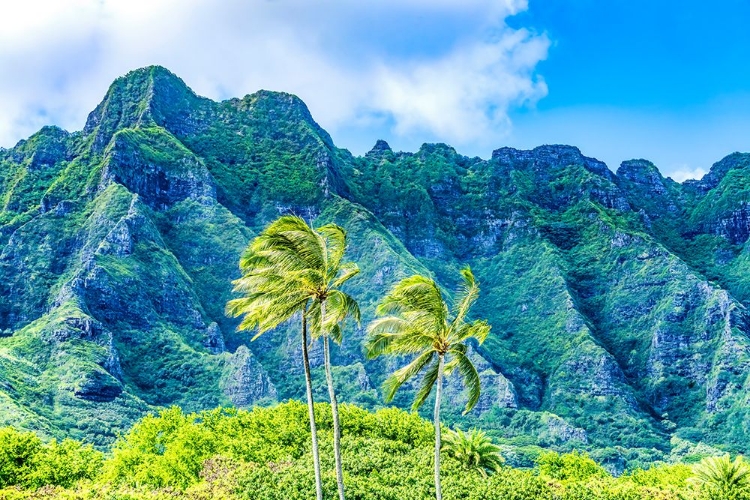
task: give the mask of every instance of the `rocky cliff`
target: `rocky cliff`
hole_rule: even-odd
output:
[[[461,386],[455,380],[447,385],[445,411],[450,422],[481,425],[508,443],[590,447],[619,455],[665,456],[674,442],[705,442],[747,453],[750,358],[746,306],[750,297],[749,203],[750,155],[736,153],[715,164],[705,179],[678,184],[645,160],[625,161],[616,172],[571,146],[543,146],[527,152],[501,147],[489,159],[467,158],[444,144],[425,144],[415,153],[395,152],[382,140],[362,158],[337,148],[296,96],[266,91],[218,103],[195,95],[179,78],[159,66],[133,71],[114,83],[81,132],[69,133],[50,126],[0,154],[0,420],[55,436],[71,435],[102,443],[153,407],[177,404],[189,410],[231,404],[243,406],[303,396],[298,325],[295,321],[251,343],[223,313],[243,246],[267,223],[283,213],[297,213],[319,224],[335,220],[350,232],[349,256],[363,271],[349,290],[360,302],[367,324],[380,297],[396,280],[415,272],[433,274],[449,294],[461,266],[470,263],[483,287],[476,313],[494,327],[487,342],[473,351],[486,390],[474,413],[460,417]],[[378,387],[393,366],[388,360],[365,361],[362,354],[363,326],[349,325],[344,342],[334,355],[342,399],[370,406],[382,405]],[[310,352],[323,398],[320,348]],[[408,405],[408,390],[395,403]]]

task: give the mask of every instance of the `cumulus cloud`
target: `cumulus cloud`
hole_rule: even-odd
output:
[[[702,178],[708,172],[702,168],[697,168],[691,169],[686,165],[674,169],[670,174],[673,180],[681,183],[689,179],[694,179],[698,180]]]
[[[386,127],[395,135],[423,134],[429,138],[461,145],[494,144],[507,135],[510,125],[508,113],[514,106],[532,105],[548,92],[543,80],[535,73],[536,64],[546,57],[549,42],[545,36],[507,26],[506,18],[527,8],[524,0],[381,0],[377,2],[351,2],[343,0],[138,0],[29,0],[0,3],[0,18],[5,19],[0,42],[0,145],[7,147],[50,122],[71,130],[82,128],[86,114],[96,105],[113,79],[137,67],[160,63],[175,72],[200,94],[216,99],[240,96],[262,88],[296,93],[306,102],[321,125],[333,132],[357,126],[365,132]]]

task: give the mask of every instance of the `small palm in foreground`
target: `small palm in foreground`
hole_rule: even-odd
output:
[[[740,455],[731,461],[729,454],[719,457],[707,457],[694,467],[692,481],[697,484],[706,488],[712,493],[718,494],[717,498],[730,499],[741,493],[750,493],[750,467]]]
[[[436,395],[434,411],[435,443],[435,476],[436,496],[438,500],[442,498],[440,479],[440,412],[443,378],[457,368],[469,393],[465,413],[472,409],[479,400],[480,392],[480,380],[477,372],[467,355],[467,341],[472,338],[481,343],[488,335],[490,327],[485,321],[466,322],[466,318],[471,307],[478,297],[479,287],[469,267],[461,271],[463,283],[456,299],[456,307],[452,318],[437,284],[432,279],[418,275],[407,278],[396,284],[377,308],[377,314],[386,316],[374,321],[369,327],[369,338],[366,346],[368,358],[373,358],[381,355],[416,356],[409,364],[393,373],[384,383],[385,400],[390,402],[399,388],[411,378],[424,371],[418,392],[411,408],[418,409],[425,401],[436,385]]]
[[[482,430],[472,429],[465,433],[461,430],[449,431],[445,436],[442,451],[456,459],[462,465],[467,468],[479,471],[483,476],[496,471],[502,466],[504,460],[500,454],[500,447],[494,444],[490,438]]]

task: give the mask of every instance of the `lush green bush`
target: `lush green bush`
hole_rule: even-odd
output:
[[[314,488],[306,405],[295,400],[269,408],[256,408],[251,411],[223,409],[187,414],[174,407],[142,419],[115,444],[105,461],[101,453],[73,440],[45,443],[33,434],[5,428],[0,433],[0,500],[89,500],[100,499],[123,500],[307,500]],[[743,500],[750,498],[744,482],[729,493],[696,480],[695,470],[686,464],[664,464],[614,477],[587,454],[541,452],[535,468],[500,467],[494,474],[485,475],[445,452],[442,471],[444,498],[451,500]],[[434,497],[432,470],[432,426],[413,413],[387,408],[373,413],[351,405],[341,405],[342,443],[347,498],[354,500],[422,500]],[[326,404],[316,405],[322,461],[324,494],[328,499],[336,496],[330,411]]]
[[[12,428],[1,428],[0,433],[0,487],[16,485],[28,488],[37,488],[48,485],[68,487],[83,479],[92,479],[98,475],[103,465],[103,455],[88,445],[69,439],[58,442],[54,440],[44,445],[34,433],[18,431]]]
[[[560,480],[571,480],[580,481],[587,480],[591,478],[600,478],[608,475],[605,469],[603,468],[587,455],[574,451],[575,452],[560,455],[554,452],[547,452],[542,454],[538,460],[538,468],[541,473],[552,478]]]

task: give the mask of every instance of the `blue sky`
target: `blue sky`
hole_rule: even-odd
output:
[[[547,59],[538,64],[537,70],[546,80],[550,93],[537,103],[536,110],[520,110],[511,114],[516,124],[512,140],[525,147],[540,141],[568,141],[602,156],[612,168],[615,162],[628,156],[643,156],[650,159],[668,173],[707,169],[714,161],[735,150],[750,151],[750,1],[724,0],[711,3],[689,0],[679,2],[631,0],[594,1],[590,0],[544,0],[530,3],[528,10],[508,19],[510,26],[522,26],[545,32],[552,41]]]
[[[338,144],[362,155],[381,137],[396,149],[415,150],[423,142],[448,142],[464,154],[488,157],[493,149],[506,145],[527,148],[547,143],[568,143],[580,147],[584,154],[602,159],[614,170],[626,158],[645,157],[678,180],[702,175],[712,163],[735,150],[750,151],[750,2],[737,0],[700,1],[582,0],[381,0],[375,1],[319,0],[30,0],[0,3],[0,17],[6,21],[0,33],[0,146],[9,147],[47,123],[78,130],[114,78],[138,67],[156,63],[170,68],[199,93],[215,99],[246,95],[262,88],[297,93]]]

